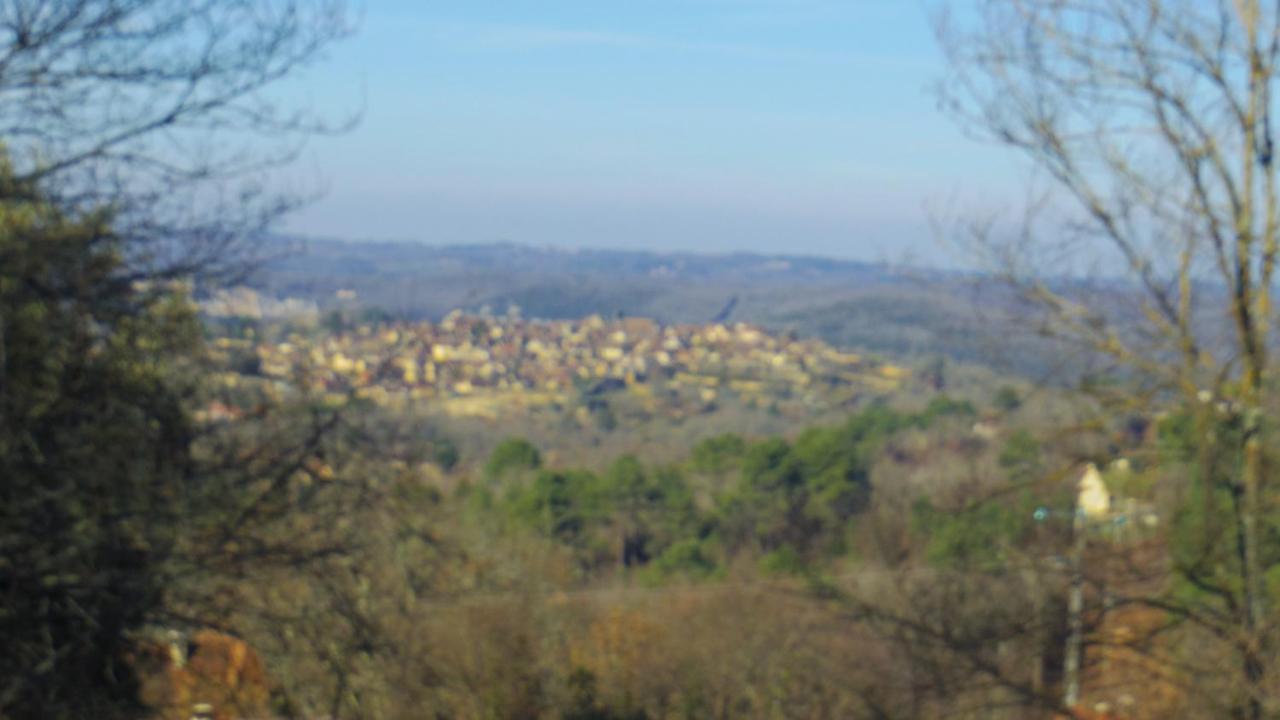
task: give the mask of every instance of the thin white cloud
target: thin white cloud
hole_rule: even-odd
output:
[[[506,52],[538,51],[572,48],[594,48],[734,56],[761,60],[823,62],[847,62],[857,58],[854,54],[830,53],[735,43],[695,41],[624,32],[535,26],[458,23],[434,24],[437,38],[486,50]]]

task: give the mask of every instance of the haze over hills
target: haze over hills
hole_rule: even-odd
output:
[[[254,277],[253,286],[268,296],[312,300],[324,311],[344,305],[379,310],[407,319],[439,319],[452,310],[502,314],[517,306],[526,318],[566,319],[589,315],[650,317],[663,322],[749,322],[773,330],[820,338],[834,345],[907,356],[941,354],[960,360],[1007,364],[1013,358],[1006,347],[999,357],[991,352],[990,338],[998,333],[984,309],[995,307],[973,277],[953,272],[899,268],[884,264],[812,257],[739,253],[721,255],[591,249],[570,250],[509,244],[439,246],[413,243],[363,242],[323,239],[281,240],[274,258]]]

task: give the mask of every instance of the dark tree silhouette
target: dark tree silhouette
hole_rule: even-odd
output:
[[[194,604],[174,604],[172,587],[201,569],[211,577],[262,559],[294,559],[328,551],[325,543],[301,530],[262,531],[284,516],[282,498],[298,501],[294,480],[317,468],[322,436],[336,425],[333,412],[315,410],[258,445],[210,432],[194,421],[190,411],[201,390],[200,333],[189,298],[190,281],[219,281],[246,270],[266,227],[297,200],[268,190],[272,171],[293,155],[306,135],[329,128],[304,112],[280,102],[279,82],[319,58],[325,46],[350,31],[340,3],[317,0],[16,0],[0,4],[0,385],[0,637],[7,649],[0,661],[0,718],[120,717],[139,709],[125,646],[131,630]]]

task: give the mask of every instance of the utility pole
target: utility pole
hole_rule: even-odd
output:
[[[1074,707],[1079,701],[1080,697],[1084,626],[1084,558],[1087,544],[1090,519],[1082,509],[1077,508],[1072,514],[1072,548],[1066,562],[1069,574],[1068,607],[1068,634],[1064,653],[1063,672],[1063,705],[1068,708]],[[1041,507],[1032,515],[1037,522],[1042,522],[1054,515],[1065,515],[1067,511],[1056,511]]]
[[[1080,674],[1083,634],[1083,558],[1087,538],[1085,530],[1085,520],[1083,512],[1076,512],[1073,521],[1073,547],[1069,562],[1071,575],[1068,602],[1068,634],[1064,662],[1064,706],[1068,708],[1074,707],[1079,702],[1080,686]]]

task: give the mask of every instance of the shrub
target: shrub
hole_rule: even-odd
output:
[[[499,480],[509,472],[535,470],[541,468],[541,456],[538,450],[526,439],[513,437],[502,441],[491,454],[485,468],[485,476],[491,480]]]

